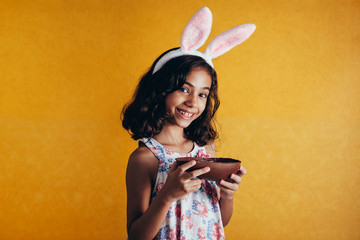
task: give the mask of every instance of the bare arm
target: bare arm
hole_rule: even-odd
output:
[[[127,202],[127,226],[129,239],[138,239],[145,240],[154,238],[159,230],[165,218],[171,203],[185,195],[200,188],[202,180],[196,179],[192,180],[190,179],[209,171],[205,168],[193,171],[189,173],[185,171],[195,164],[195,162],[189,162],[178,168],[174,163],[170,170],[166,183],[155,199],[149,204],[151,195],[154,172],[157,173],[158,161],[148,149],[139,147],[131,156],[129,160],[126,177],[127,191],[128,195]]]
[[[236,174],[232,174],[230,178],[232,181],[228,180],[228,181],[221,180],[217,185],[219,186],[218,191],[218,196],[220,196],[219,202],[220,206],[223,224],[223,226],[226,226],[229,222],[232,216],[233,210],[233,198],[235,193],[238,189],[241,182],[241,178],[246,172],[245,168],[241,166],[240,170]]]
[[[235,192],[236,192],[241,181],[241,178],[246,172],[245,168],[241,167],[240,171],[236,174],[231,175],[232,182],[230,182],[222,180],[216,184],[220,187],[217,188],[219,202],[221,213],[222,218],[223,226],[226,226],[229,222],[232,216],[233,210],[233,197]],[[215,143],[212,143],[206,146],[207,153],[208,152],[212,157],[216,157],[216,152]]]
[[[153,176],[156,172],[158,164],[158,161],[152,153],[144,147],[140,147],[130,156],[128,164],[126,176],[127,194],[127,226],[129,239],[153,239],[157,233],[167,213],[170,204],[163,201],[162,198],[155,198],[151,205],[149,207],[152,188]]]

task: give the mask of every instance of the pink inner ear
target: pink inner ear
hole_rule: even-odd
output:
[[[243,42],[236,37],[230,37],[232,38],[224,39],[221,41],[219,41],[219,43],[216,48],[212,49],[211,56],[214,55],[218,56],[228,51],[234,46],[237,45],[237,42]],[[217,55],[218,53],[219,55]]]
[[[182,35],[181,42],[181,48],[186,51],[191,51],[196,50],[202,46],[205,42],[209,35],[211,30],[212,20],[212,16],[211,12],[207,7],[203,7],[192,17],[186,26]]]
[[[192,29],[186,32],[186,33],[184,32],[182,36],[181,46],[183,46],[183,49],[187,51],[196,50],[202,45],[206,40],[202,43],[201,43],[204,38],[204,34],[202,30],[200,29],[195,29],[197,30]],[[199,43],[200,43],[202,44],[200,45]]]
[[[214,38],[209,45],[206,50],[206,54],[210,56],[212,59],[217,57],[223,54],[231,49],[237,45],[240,44],[252,35],[256,28],[257,27],[253,24],[245,24],[233,28],[228,30]]]

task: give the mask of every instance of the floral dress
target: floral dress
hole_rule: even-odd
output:
[[[202,184],[200,189],[191,193],[172,203],[165,219],[155,239],[167,239],[171,240],[175,239],[186,240],[204,239],[215,240],[221,240],[225,239],[219,204],[217,196],[217,187],[214,181],[203,180]],[[191,152],[183,154],[172,151],[168,149],[152,138],[144,138],[139,141],[144,143],[154,154],[159,160],[159,164],[156,181],[152,193],[151,200],[155,198],[164,185],[166,181],[169,171],[169,167],[175,162],[175,158],[180,157],[211,157],[206,151],[205,147],[201,147],[194,143],[194,147]]]

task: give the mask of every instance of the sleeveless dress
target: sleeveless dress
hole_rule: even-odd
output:
[[[165,219],[155,239],[184,240],[202,239],[215,240],[221,240],[225,239],[219,204],[216,191],[217,187],[214,181],[203,180],[200,189],[191,193],[172,203]],[[180,157],[211,157],[206,151],[204,147],[200,147],[195,142],[192,152],[182,154],[174,152],[168,149],[152,138],[144,138],[139,141],[147,146],[159,160],[159,164],[156,181],[152,193],[151,200],[153,200],[164,185],[168,176],[170,166],[175,162],[175,158]]]

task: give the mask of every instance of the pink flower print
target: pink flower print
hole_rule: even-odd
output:
[[[190,216],[183,216],[181,220],[184,221],[185,221],[185,225],[186,229],[192,229],[193,226],[192,219]]]
[[[207,153],[202,149],[200,149],[197,154],[196,157],[208,158],[212,156],[211,155]]]
[[[220,223],[218,222],[219,223],[214,223],[213,228],[213,234],[212,234],[215,239],[225,238],[224,237],[224,235],[223,228],[222,228]]]
[[[164,183],[161,182],[157,184],[155,189],[156,193],[159,193],[162,188],[163,188],[164,184]]]
[[[174,154],[175,153],[171,150],[166,148],[163,150],[165,150],[165,154],[170,155],[170,156]]]
[[[177,205],[175,208],[175,216],[178,218],[182,217],[181,216],[181,205]]]
[[[207,195],[211,197],[211,201],[212,205],[216,205],[218,201],[218,198],[216,188],[207,181],[203,181],[202,184],[202,186]]]
[[[186,196],[182,197],[182,200],[187,201],[188,200],[188,196],[190,195],[184,195]]]
[[[208,210],[207,209],[206,204],[199,202],[197,202],[197,212],[193,213],[196,215],[201,215],[203,217],[207,217]]]
[[[165,164],[164,162],[160,161],[159,162],[159,167],[157,167],[161,169]]]
[[[175,229],[173,228],[170,229],[168,235],[169,239],[172,240],[177,240],[177,236],[181,237],[180,236],[180,225],[176,225],[176,228]]]
[[[211,204],[215,206],[217,204],[218,200],[216,189],[212,184],[207,181],[203,181],[201,185],[203,188],[207,195],[211,197]]]
[[[158,170],[159,173],[166,172],[170,171],[169,170],[169,166],[162,161],[159,161],[159,165]]]
[[[158,148],[154,147],[150,147],[150,149],[155,155],[159,155],[159,152]]]
[[[200,239],[206,239],[206,235],[205,230],[204,228],[199,228],[198,231],[198,235]]]
[[[176,240],[176,233],[174,229],[170,229],[169,231],[169,235],[168,235],[170,240]]]

